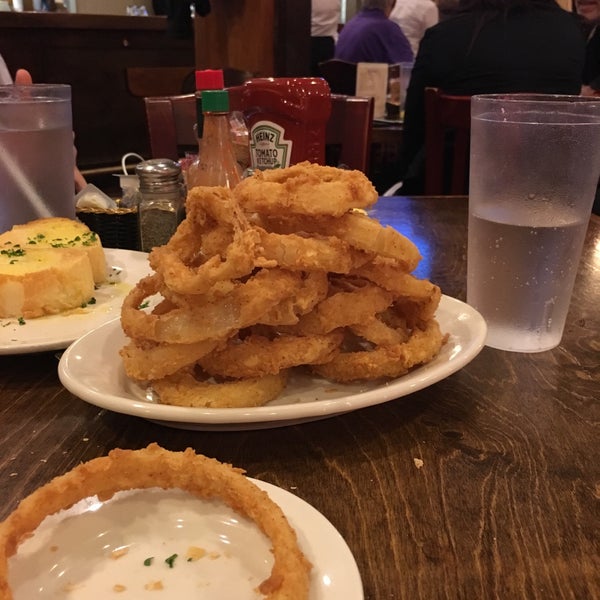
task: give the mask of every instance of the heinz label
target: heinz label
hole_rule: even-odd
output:
[[[289,167],[291,158],[292,148],[292,141],[284,139],[285,131],[281,126],[273,122],[264,120],[256,123],[251,127],[250,136],[250,149],[252,168],[261,170],[268,169]]]

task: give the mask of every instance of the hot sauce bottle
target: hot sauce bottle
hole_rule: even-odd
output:
[[[197,119],[196,128],[196,133],[199,145],[199,153],[203,135],[203,124],[204,120],[202,104],[202,92],[209,90],[222,90],[224,87],[224,79],[223,70],[218,69],[195,70],[195,81],[196,115]]]
[[[202,95],[203,123],[203,136],[198,159],[191,164],[187,173],[187,185],[188,189],[198,186],[221,186],[234,188],[241,179],[241,168],[236,159],[230,132],[229,117],[229,95],[227,90],[205,90]]]
[[[292,77],[290,78],[262,78],[252,79],[237,87],[230,89],[232,109],[243,111],[248,126],[251,163],[253,169],[283,168],[306,160],[320,164],[325,164],[325,138],[326,126],[331,110],[330,88],[323,78]]]

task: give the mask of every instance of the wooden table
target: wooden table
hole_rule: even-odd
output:
[[[404,398],[337,417],[288,427],[245,432],[196,432],[175,429],[96,408],[77,399],[58,383],[56,353],[1,357],[0,366],[0,518],[10,513],[18,500],[44,482],[81,462],[104,454],[114,447],[138,448],[154,441],[173,451],[188,447],[246,469],[249,475],[292,491],[324,514],[345,538],[359,564],[366,599],[588,599],[600,597],[600,492],[599,409],[600,373],[600,219],[592,216],[563,341],[555,350],[537,354],[510,353],[486,348],[467,367],[431,387]],[[467,204],[465,198],[387,198],[374,209],[375,216],[412,236],[425,256],[418,273],[439,283],[445,293],[464,300]],[[424,461],[418,469],[414,459]]]

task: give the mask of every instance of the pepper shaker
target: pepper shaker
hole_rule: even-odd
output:
[[[185,189],[181,169],[179,164],[169,159],[151,159],[137,164],[135,171],[139,178],[139,196],[138,211],[140,235],[140,249],[145,252],[150,252],[153,247],[166,244],[174,233],[184,216],[185,196]]]

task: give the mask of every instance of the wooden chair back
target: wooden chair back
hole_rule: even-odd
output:
[[[332,93],[354,96],[356,92],[357,64],[337,59],[332,59],[320,62],[318,65],[321,75],[327,82]]]
[[[128,90],[133,97],[143,98],[147,96],[162,96],[182,94],[193,90],[186,90],[186,82],[190,77],[194,78],[195,66],[184,67],[178,66],[176,67],[127,67],[125,72]]]
[[[470,96],[455,96],[443,94],[436,88],[425,88],[425,195],[465,195],[468,191],[470,136],[470,110],[471,100]]]
[[[374,103],[373,97],[358,97],[350,95],[332,94],[331,114],[327,123],[326,136],[326,162],[330,165],[359,170],[368,175],[370,161],[371,139],[373,121]]]
[[[184,155],[186,150],[197,151],[198,145],[194,126],[197,120],[195,94],[188,94],[169,96],[152,96],[144,98],[145,109],[151,155],[155,158],[166,158],[177,160]]]
[[[360,170],[367,173],[369,165],[373,113],[374,103],[373,98],[366,98],[331,94],[332,110],[326,131],[326,164]],[[197,142],[194,129],[196,119],[195,94],[144,98],[151,154],[158,158],[169,158],[175,160],[183,156],[186,150],[197,150]],[[238,109],[234,102],[231,108]]]
[[[126,68],[127,87],[131,95],[138,97],[181,95],[195,92],[195,66],[186,67],[177,66],[175,67],[130,67]],[[255,75],[251,72],[241,69],[230,67],[222,67],[225,87],[240,85]]]

